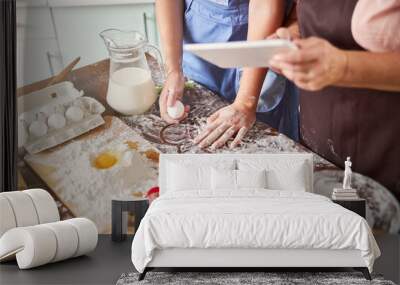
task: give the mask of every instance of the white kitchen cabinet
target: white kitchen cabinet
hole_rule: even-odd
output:
[[[115,28],[125,30],[135,30],[140,32],[145,35],[147,25],[147,32],[150,43],[157,44],[156,24],[154,18],[154,4],[134,4],[112,5],[83,5],[85,6],[74,5],[68,6],[69,3],[52,7],[59,44],[64,64],[66,65],[77,57],[82,57],[78,67],[96,62],[103,59],[107,58],[108,54],[103,42],[98,33],[106,29]]]

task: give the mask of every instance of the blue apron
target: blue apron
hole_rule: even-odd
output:
[[[249,3],[249,0],[185,0],[184,43],[201,43],[218,42],[241,41],[247,39]],[[269,71],[263,86],[257,110],[257,119],[266,123],[294,139],[298,139],[298,97],[296,88],[288,81],[283,77]],[[183,57],[183,70],[185,75],[189,78],[205,86],[209,89],[231,102],[235,99],[240,83],[241,73],[241,69],[222,69],[196,56],[192,53],[184,52]]]

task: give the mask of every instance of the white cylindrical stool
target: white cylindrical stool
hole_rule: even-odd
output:
[[[18,265],[20,269],[27,269],[43,265],[48,263],[55,262],[86,254],[95,249],[98,238],[98,232],[94,223],[86,218],[78,218],[69,220],[27,227],[18,227],[7,231],[0,239],[0,261],[10,260],[16,257]]]
[[[29,195],[33,202],[36,209],[37,215],[38,215],[39,223],[40,224],[55,222],[60,220],[60,218],[57,206],[52,196],[46,191],[42,189],[29,189],[22,192]]]
[[[78,234],[71,224],[61,221],[63,222],[57,222],[45,224],[42,226],[48,228],[52,230],[56,237],[57,241],[57,248],[56,253],[54,257],[50,262],[55,262],[70,258],[74,256],[78,248],[78,243],[79,241]]]
[[[90,220],[85,218],[77,218],[68,220],[64,222],[71,224],[77,230],[79,242],[78,240],[78,247],[74,257],[82,255],[94,250],[97,245],[98,239],[98,233],[96,225]]]
[[[9,201],[14,213],[17,227],[22,227],[36,225],[39,223],[38,216],[33,202],[29,195],[21,191],[15,191],[13,192],[6,192],[0,193],[0,196],[4,197]]]
[[[7,198],[1,195],[0,196],[0,237],[6,232],[11,229],[17,227],[16,222],[13,210],[10,203]]]
[[[0,239],[0,260],[6,260],[15,255],[20,269],[26,269],[39,266],[51,262],[55,255],[57,250],[57,242],[56,237],[50,229],[37,224],[36,226],[14,228],[6,232]]]

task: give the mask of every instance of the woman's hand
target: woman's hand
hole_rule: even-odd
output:
[[[297,22],[291,26],[287,28],[279,28],[274,34],[270,35],[267,39],[279,39],[290,40],[299,39],[300,37],[299,28]],[[278,74],[282,74],[282,71],[271,66],[269,66],[271,70]]]
[[[280,70],[282,74],[295,83],[299,87],[306,90],[313,91],[320,90],[327,86],[334,85],[340,81],[346,73],[347,65],[347,54],[343,51],[335,47],[325,40],[320,38],[313,37],[305,39],[298,39],[293,42],[300,48],[298,50],[276,55],[270,62],[271,67],[276,70]]]
[[[230,145],[230,149],[235,147],[242,142],[241,141],[247,132],[254,125],[256,118],[255,111],[242,106],[238,103],[234,103],[221,109],[216,112],[208,118],[206,128],[195,138],[194,143],[199,145],[201,148],[205,148],[211,145],[211,149],[216,149],[224,146],[228,140],[234,137],[233,141]]]
[[[299,27],[297,23],[297,22],[286,28],[281,28],[277,29],[275,33],[269,36],[267,39],[280,39],[291,40],[300,39],[300,36]]]
[[[172,107],[176,101],[182,98],[184,90],[185,79],[183,73],[180,71],[174,71],[169,73],[166,80],[161,93],[159,100],[160,114],[162,119],[168,123],[173,124],[177,123],[187,117],[190,107],[185,105],[185,113],[182,117],[178,119],[174,119],[169,116],[167,112],[167,107]]]

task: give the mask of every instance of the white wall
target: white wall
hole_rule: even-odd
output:
[[[74,59],[79,56],[81,60],[77,67],[93,63],[108,57],[107,52],[99,34],[102,30],[109,28],[116,28],[130,30],[136,30],[144,34],[146,24],[150,43],[158,45],[158,39],[154,14],[154,0],[37,0],[33,1],[27,0],[17,0],[17,79],[19,87],[45,79],[58,73]],[[145,13],[147,21],[143,18]]]

